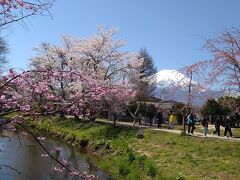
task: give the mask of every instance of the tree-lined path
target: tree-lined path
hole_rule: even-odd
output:
[[[194,134],[188,134],[186,131],[187,135],[202,138],[214,138],[229,141],[239,141],[240,143],[240,138],[233,137],[229,137],[219,136],[213,134],[209,134],[205,137],[202,132],[194,132]],[[176,129],[172,130],[170,129],[158,128],[155,126],[150,127],[146,125],[137,125],[134,127],[139,128],[144,128],[142,129],[148,128],[154,131],[168,132],[169,133],[182,134],[182,130]],[[119,126],[126,126],[130,127],[134,125],[130,122],[126,122],[118,121],[117,124]],[[113,121],[102,119],[97,119],[96,121],[98,122],[110,124],[113,124]],[[209,128],[211,128],[210,126]]]

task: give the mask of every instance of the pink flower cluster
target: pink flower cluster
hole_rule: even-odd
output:
[[[59,146],[57,146],[53,149],[57,152],[59,152],[63,149]]]
[[[16,4],[13,3],[16,3],[21,6],[23,7],[24,6],[24,2],[21,0],[0,0],[0,3],[1,5],[12,6],[15,8],[16,8]]]
[[[64,173],[65,168],[63,167],[61,168],[55,167],[54,166],[52,170],[58,172],[62,173],[63,171]]]
[[[37,139],[41,141],[43,141],[47,139],[44,137],[38,137]]]
[[[41,154],[41,157],[48,157],[48,154]]]

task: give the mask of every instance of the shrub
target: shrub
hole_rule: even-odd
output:
[[[143,169],[145,164],[145,161],[147,157],[144,155],[145,156],[141,156],[137,157],[138,167],[141,169]]]
[[[98,143],[94,143],[93,146],[94,151],[95,151],[99,150],[100,146]]]
[[[125,176],[130,173],[130,170],[128,166],[128,163],[127,163],[123,161],[121,161],[119,165],[119,174],[123,176]]]
[[[128,160],[131,164],[132,161],[136,160],[136,158],[133,152],[131,150],[128,154]]]
[[[147,169],[147,174],[148,176],[155,177],[157,173],[157,168],[153,165],[155,164],[149,163]]]
[[[141,179],[139,173],[135,172],[131,172],[131,173],[127,175],[126,179],[129,180],[137,180]]]
[[[111,144],[108,140],[106,143],[105,141],[105,148],[109,150],[111,149]]]

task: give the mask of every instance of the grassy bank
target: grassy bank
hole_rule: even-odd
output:
[[[72,120],[49,117],[45,117],[37,121],[28,121],[29,124],[47,133],[56,135],[65,141],[70,142],[78,146],[84,147],[101,158],[100,161],[95,162],[97,165],[110,173],[114,179],[239,179],[240,161],[240,143],[236,142],[231,142],[213,139],[208,139],[186,136],[182,136],[175,134],[160,132],[155,132],[148,129],[144,130],[144,139],[136,139],[137,130],[132,128],[122,127],[115,128],[109,125],[99,124],[94,124],[90,125]]]

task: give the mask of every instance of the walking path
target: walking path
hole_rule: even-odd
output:
[[[219,136],[211,134],[207,134],[207,137],[204,136],[203,133],[198,132],[194,132],[194,134],[188,134],[186,131],[187,135],[188,135],[201,138],[214,138],[224,140],[231,141],[235,141],[240,142],[240,138],[228,137]],[[173,129],[175,130],[168,129],[158,128],[154,125],[150,127],[151,126],[143,125],[139,125],[136,123],[135,127],[140,128],[146,128],[150,129],[154,131],[168,132],[170,133],[181,134],[182,132],[182,130]],[[131,127],[133,126],[133,124],[129,122],[125,122],[117,121],[116,125]],[[102,119],[98,119],[95,121],[99,122],[111,124],[113,124],[113,121]]]

